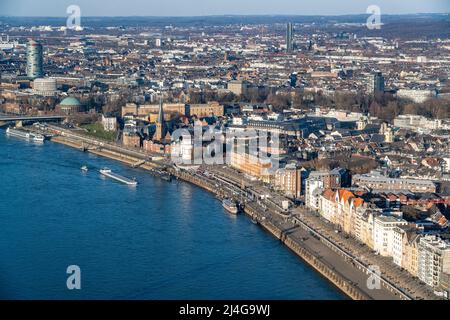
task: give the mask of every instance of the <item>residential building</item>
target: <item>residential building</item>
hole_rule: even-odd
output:
[[[367,245],[369,248],[374,249],[374,244],[373,233],[374,223],[375,217],[381,215],[380,212],[371,210],[357,210],[355,218],[353,236],[361,242]]]
[[[352,183],[357,186],[361,187],[365,187],[370,189],[391,190],[407,190],[413,192],[429,192],[433,193],[436,192],[436,184],[430,180],[420,179],[412,179],[392,178],[384,176],[377,174],[372,173],[370,174],[354,175],[352,178]]]
[[[320,199],[322,192],[326,189],[337,189],[341,187],[341,185],[343,170],[335,169],[331,171],[315,171],[311,172],[309,176],[306,180],[305,189],[305,205],[315,210],[319,210]]]
[[[393,239],[392,252],[393,262],[398,266],[403,268],[413,275],[417,277],[418,259],[418,242],[420,238],[420,234],[418,229],[416,226],[406,225],[403,225],[396,227],[392,230],[393,234]]]
[[[397,227],[407,225],[407,221],[390,216],[381,215],[374,219],[373,237],[374,241],[374,250],[378,252],[380,255],[385,256],[392,257],[393,253],[394,237],[394,229]]]
[[[412,275],[416,277],[418,276],[418,246],[421,236],[417,231],[413,231],[411,232],[406,232],[406,237],[403,237],[403,256],[401,266],[406,270]]]
[[[275,188],[283,192],[287,195],[291,197],[298,198],[301,196],[302,186],[302,171],[294,164],[289,164],[282,168],[278,169],[275,174],[274,183]]]
[[[116,131],[117,129],[117,118],[113,116],[109,117],[102,114],[102,125],[105,131]]]
[[[418,264],[418,278],[431,287],[437,289],[440,285],[441,278],[443,273],[450,274],[450,243],[435,235],[426,235],[420,239],[418,251],[419,255]]]

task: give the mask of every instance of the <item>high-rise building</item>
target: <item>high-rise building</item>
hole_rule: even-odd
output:
[[[286,38],[286,52],[289,53],[293,51],[293,40],[294,34],[293,25],[292,23],[288,23],[287,25]]]
[[[385,80],[381,72],[377,71],[369,75],[368,80],[367,89],[369,94],[372,95],[379,93],[383,93],[385,89]]]
[[[43,48],[41,43],[37,41],[30,39],[27,45],[27,77],[31,79],[41,78],[44,75],[43,70]]]
[[[297,86],[298,76],[296,72],[295,72],[291,74],[289,78],[290,86],[294,88]]]

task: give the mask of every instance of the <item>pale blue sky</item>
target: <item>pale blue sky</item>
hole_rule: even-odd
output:
[[[365,13],[369,5],[379,5],[382,13],[391,14],[416,13],[449,13],[450,0],[311,0],[0,0],[0,15],[25,16],[66,16],[66,8],[72,4],[79,5],[84,16],[192,16],[238,14],[271,14],[308,15],[327,15],[360,14]]]

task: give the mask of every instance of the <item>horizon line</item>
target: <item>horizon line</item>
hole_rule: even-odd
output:
[[[372,13],[364,13],[332,14],[222,14],[200,15],[163,15],[159,16],[145,15],[106,15],[102,16],[92,15],[82,15],[82,17],[89,18],[191,18],[214,17],[334,17],[357,16],[368,16]],[[383,13],[382,16],[396,16],[419,15],[449,15],[450,12],[419,12],[417,13]],[[0,18],[67,18],[67,16],[44,16],[22,15],[0,15]]]

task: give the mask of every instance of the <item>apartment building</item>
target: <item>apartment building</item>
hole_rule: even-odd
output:
[[[336,192],[331,189],[325,189],[319,198],[319,211],[323,218],[330,222],[334,224],[337,224],[337,220],[336,216],[337,206],[335,199]]]
[[[418,232],[407,232],[405,237],[403,237],[403,250],[402,267],[406,270],[412,275],[416,277],[418,276],[418,246],[421,236]]]
[[[433,288],[439,288],[442,274],[450,274],[450,243],[434,235],[426,235],[420,239],[418,249],[419,256],[418,261],[418,278]]]
[[[116,117],[109,117],[102,114],[102,125],[105,131],[116,131],[118,126],[117,119]]]
[[[352,179],[353,184],[360,187],[366,187],[370,189],[387,190],[407,190],[411,192],[429,192],[433,193],[436,192],[436,184],[429,180],[413,179],[391,178],[377,174],[364,174],[360,175],[354,175]]]
[[[319,197],[319,212],[325,219],[334,224],[340,229],[349,234],[354,235],[356,218],[357,214],[362,215],[365,209],[364,206],[364,200],[356,196],[351,192],[345,189],[341,189],[334,191],[330,189],[326,189]]]
[[[274,187],[278,190],[283,192],[287,195],[291,197],[300,198],[302,191],[302,173],[303,171],[298,168],[295,164],[289,164],[282,168],[278,169],[275,174],[274,181]]]
[[[394,228],[401,226],[405,226],[408,224],[405,220],[390,216],[381,215],[375,218],[374,221],[373,233],[374,249],[376,251],[383,256],[392,257],[394,248]],[[397,248],[399,245],[396,240],[396,252],[402,252],[402,249]]]
[[[338,169],[335,169],[331,171],[315,171],[311,172],[309,176],[306,180],[305,189],[305,202],[307,206],[315,210],[319,210],[319,205],[320,197],[322,193],[325,189],[337,189],[341,187],[342,175],[342,171]]]
[[[381,214],[380,212],[371,210],[357,210],[356,213],[354,225],[353,236],[361,242],[365,244],[372,249],[374,248],[373,232],[374,224],[374,219]]]
[[[403,268],[412,274],[412,275],[417,276],[418,254],[418,241],[420,238],[420,233],[419,235],[418,230],[415,226],[407,225],[403,225],[396,227],[392,230],[393,234],[393,238],[392,251],[393,262],[398,266]]]

